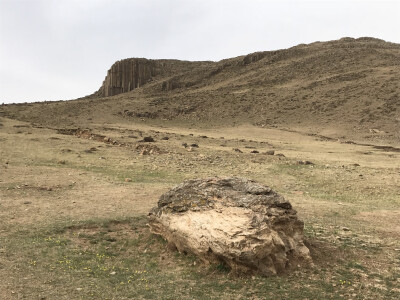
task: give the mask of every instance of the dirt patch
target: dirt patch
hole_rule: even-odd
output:
[[[356,219],[368,223],[372,223],[376,226],[376,230],[380,232],[385,233],[386,236],[390,236],[392,238],[396,238],[400,239],[400,210],[379,210],[375,211],[365,212],[361,212],[353,217]]]

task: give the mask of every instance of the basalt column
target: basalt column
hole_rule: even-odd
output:
[[[100,94],[104,97],[111,96],[130,91],[141,86],[149,81],[152,77],[157,75],[155,62],[153,61],[142,58],[132,58],[119,61],[113,64],[108,72],[106,77],[100,90]]]

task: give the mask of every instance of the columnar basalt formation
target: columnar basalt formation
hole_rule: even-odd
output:
[[[114,63],[108,72],[102,86],[99,91],[101,96],[105,97],[127,92],[131,91],[145,84],[159,73],[156,66],[156,61],[150,60],[143,58],[131,58],[118,61]]]

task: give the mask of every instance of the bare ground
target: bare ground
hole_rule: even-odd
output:
[[[395,151],[308,135],[300,132],[244,125],[236,127],[207,129],[153,126],[140,123],[122,124],[90,124],[89,134],[79,134],[56,130],[61,128],[44,128],[2,117],[0,134],[0,299],[114,299],[153,298],[168,299],[168,295],[184,299],[209,297],[217,299],[261,299],[270,293],[281,297],[314,298],[321,295],[325,298],[340,299],[398,298],[400,294],[400,163],[400,153]],[[235,175],[252,178],[270,186],[290,200],[304,221],[308,244],[312,251],[315,263],[313,269],[274,279],[250,278],[232,278],[222,269],[203,266],[193,258],[178,257],[158,239],[148,233],[144,217],[162,193],[186,178],[213,176],[225,176]],[[107,260],[98,259],[98,255],[110,252],[115,267],[121,273],[120,282],[112,281],[112,269],[103,272],[101,268],[111,268]],[[138,274],[130,267],[146,263],[147,277],[143,276],[130,288],[124,286]],[[94,255],[81,263],[75,251]],[[154,137],[155,143],[140,142],[145,136]],[[168,287],[156,279],[173,280]],[[68,260],[71,256],[71,268],[61,268]],[[276,155],[265,155],[267,150],[274,150]],[[85,268],[90,268],[94,271],[87,276]],[[151,154],[140,155],[144,148]],[[92,283],[99,287],[89,289]],[[312,164],[299,164],[309,160]],[[59,282],[53,276],[60,276]]]

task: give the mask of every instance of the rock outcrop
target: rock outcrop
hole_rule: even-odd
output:
[[[102,86],[99,91],[100,95],[104,97],[111,96],[130,91],[143,85],[157,75],[157,69],[156,62],[154,61],[143,58],[131,58],[115,62],[108,72]]]
[[[213,62],[194,62],[174,60],[155,60],[143,58],[129,58],[115,62],[108,71],[105,79],[100,89],[93,95],[96,97],[106,97],[128,92],[140,87],[156,79],[164,79],[160,84],[161,91],[169,91],[184,86],[186,86],[175,77],[177,73],[181,74],[198,67],[211,64]]]
[[[207,263],[222,263],[229,267],[235,273],[239,273],[269,275],[280,274],[300,264],[312,265],[309,249],[303,244],[303,222],[298,219],[295,211],[289,202],[268,187],[247,179],[232,177],[227,178],[213,178],[189,180],[177,186],[160,197],[157,207],[153,208],[149,214],[149,225],[152,232],[162,236],[182,253],[191,252]]]

